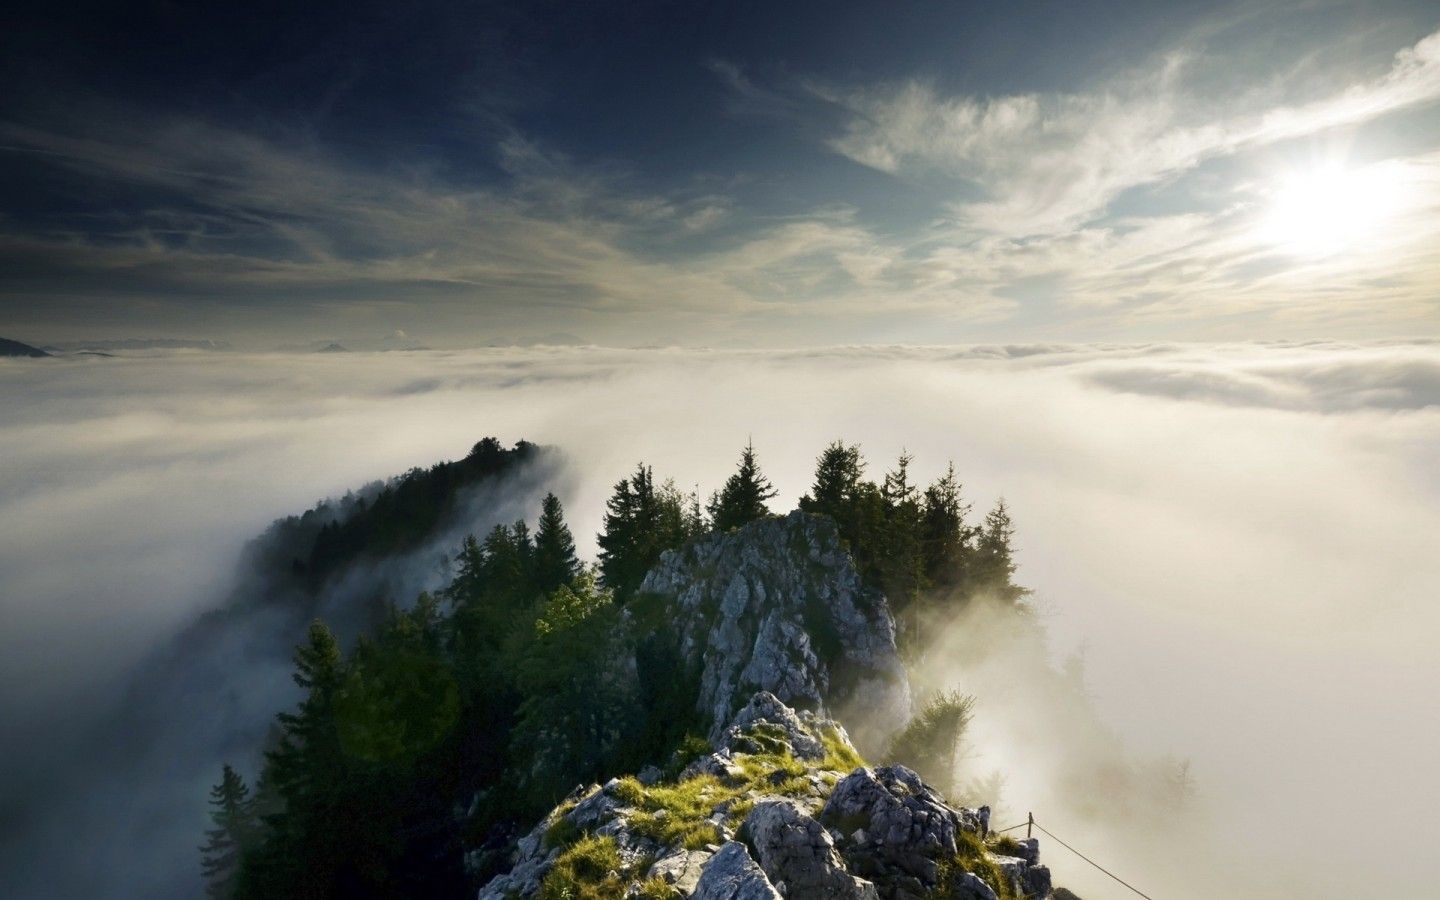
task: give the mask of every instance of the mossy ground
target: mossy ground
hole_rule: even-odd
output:
[[[839,780],[835,772],[847,772],[865,764],[862,758],[830,727],[822,735],[827,754],[821,762],[808,764],[794,758],[781,730],[762,724],[746,735],[760,752],[734,754],[739,776],[722,778],[707,774],[645,786],[635,777],[622,778],[608,790],[623,805],[636,811],[627,818],[630,830],[668,848],[700,849],[722,841],[715,815],[729,829],[739,828],[759,796],[800,796],[817,789],[810,776],[816,771],[826,788]],[[566,848],[543,881],[542,900],[582,900],[617,896],[644,871],[638,864],[625,869],[614,838],[599,838],[584,834],[563,816],[557,816],[545,835],[546,846]],[[656,878],[641,882],[642,898],[674,898],[673,888]],[[709,752],[709,746],[690,741],[686,748],[703,747],[702,752]]]
[[[957,852],[954,858],[940,861],[940,879],[935,889],[928,895],[935,900],[956,896],[956,880],[958,875],[967,872],[977,876],[993,889],[1000,900],[1023,900],[999,866],[987,855],[987,846],[978,835],[968,832],[961,832],[957,837]]]
[[[827,787],[834,784],[840,776],[866,764],[834,728],[826,728],[821,736],[827,754],[821,762],[808,764],[795,758],[777,727],[763,724],[746,734],[759,753],[736,753],[733,760],[741,775],[724,778],[706,774],[644,786],[636,777],[624,777],[608,789],[613,797],[635,811],[628,820],[630,830],[668,848],[700,849],[721,842],[720,828],[712,819],[720,812],[723,825],[736,830],[761,796],[802,796],[816,788],[810,777],[816,772]],[[597,900],[621,896],[627,885],[640,879],[650,862],[647,858],[626,866],[614,838],[586,835],[564,816],[575,803],[559,808],[545,838],[547,846],[565,848],[542,883],[541,900]],[[1011,855],[1019,843],[1007,836],[994,837],[988,845],[976,834],[960,832],[955,856],[940,861],[941,881],[929,895],[937,900],[955,895],[957,875],[970,871],[995,890],[1000,900],[1021,900],[1010,881],[987,854]],[[640,897],[646,900],[672,900],[679,894],[660,878],[639,881]],[[847,834],[867,822],[831,823]],[[686,747],[708,753],[709,747],[692,739]]]
[[[557,858],[542,884],[539,900],[612,900],[623,893],[626,882],[621,855],[614,839],[609,837],[584,836],[573,843]]]

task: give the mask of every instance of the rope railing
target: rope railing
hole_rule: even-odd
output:
[[[1034,814],[1030,814],[1025,822],[1002,829],[990,831],[994,834],[1002,834],[1022,828],[1037,829],[1092,866],[1115,881],[1146,900],[1154,900],[1150,896],[1122,879],[1058,837],[1035,821]],[[1027,830],[1027,839],[1032,833]]]

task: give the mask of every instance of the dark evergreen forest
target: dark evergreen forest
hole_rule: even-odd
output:
[[[735,529],[768,515],[775,493],[752,446],[744,447],[734,474],[706,500],[658,478],[644,462],[615,484],[604,515],[596,565],[581,562],[559,498],[547,494],[532,525],[523,519],[467,538],[455,550],[448,584],[438,592],[385,600],[372,627],[347,649],[324,622],[315,620],[294,655],[294,680],[304,693],[298,707],[278,713],[253,785],[227,765],[211,795],[213,826],[202,849],[203,869],[211,896],[249,898],[460,897],[497,870],[511,841],[578,783],[667,761],[710,725],[696,720],[693,675],[677,663],[657,602],[639,590],[645,575],[664,552],[711,531]],[[913,483],[907,454],[878,479],[870,478],[859,447],[836,441],[822,451],[801,510],[834,518],[862,579],[889,597],[903,654],[923,656],[927,621],[979,601],[1024,610],[1027,592],[1015,583],[1011,520],[1003,502],[974,522],[953,467],[928,487]],[[294,592],[313,593],[350,561],[401,553],[423,540],[452,510],[461,488],[526,462],[538,449],[522,441],[511,450],[487,437],[463,460],[417,471],[277,523],[252,552]],[[629,656],[641,670],[642,697],[611,690],[603,674],[612,660]],[[471,850],[471,872],[461,864]]]

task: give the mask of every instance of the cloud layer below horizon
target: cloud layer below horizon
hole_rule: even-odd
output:
[[[807,488],[814,455],[834,437],[861,442],[876,476],[906,447],[927,479],[953,458],[979,513],[1004,494],[1018,522],[1022,581],[1036,589],[1058,659],[1083,648],[1090,688],[1102,713],[1134,753],[1191,757],[1206,807],[1241,840],[1218,843],[1210,880],[1244,879],[1247,896],[1285,898],[1304,885],[1321,895],[1334,891],[1415,892],[1440,876],[1429,863],[1338,871],[1315,851],[1341,847],[1379,859],[1389,846],[1383,822],[1414,820],[1412,841],[1440,840],[1425,830],[1436,722],[1422,714],[1440,671],[1428,644],[1440,622],[1433,601],[1440,577],[1432,539],[1440,530],[1440,345],[1323,343],[1307,345],[1002,345],[953,348],[868,347],[786,352],[613,351],[590,348],[318,355],[166,353],[0,363],[0,453],[8,462],[0,487],[0,617],[17,624],[0,635],[0,713],[30,738],[8,749],[5,770],[16,778],[43,777],[54,747],[76,736],[138,658],[222,593],[241,543],[272,519],[374,479],[461,454],[483,434],[556,444],[568,459],[565,502],[583,552],[590,554],[608,489],[641,458],[683,486],[719,484],[750,437],[788,507]],[[1137,857],[1134,863],[1175,898],[1204,896]],[[1102,849],[1122,859],[1140,852],[1106,836]],[[1084,878],[1052,851],[1061,882]]]

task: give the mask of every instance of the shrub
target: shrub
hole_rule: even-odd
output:
[[[891,761],[905,765],[916,771],[924,780],[936,786],[947,795],[953,790],[958,751],[966,728],[970,721],[975,698],[954,691],[936,694],[893,741],[888,755]]]

